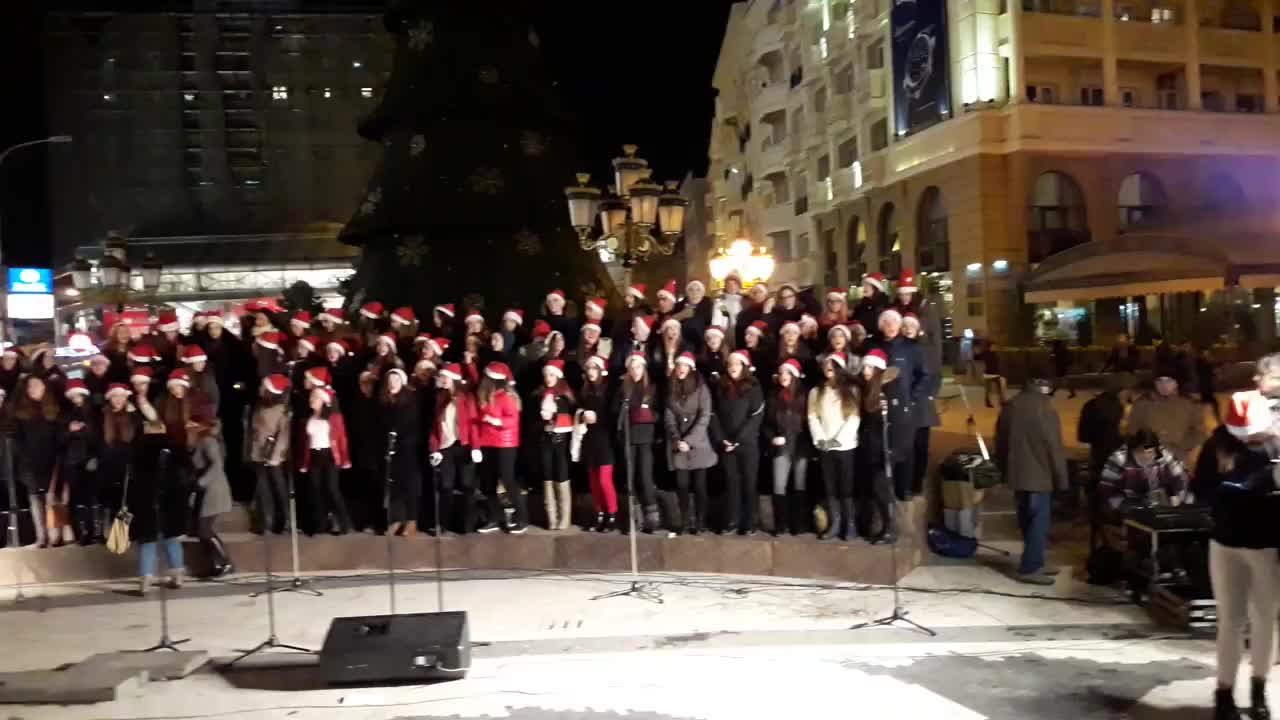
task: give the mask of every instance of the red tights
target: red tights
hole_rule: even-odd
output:
[[[613,465],[589,467],[589,475],[591,490],[596,512],[605,512],[609,514],[616,514],[618,510],[616,492],[613,479]]]

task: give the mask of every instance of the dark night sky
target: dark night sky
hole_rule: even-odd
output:
[[[705,174],[709,122],[714,109],[711,79],[732,0],[549,0],[537,3],[544,48],[566,95],[586,122],[592,172],[600,182],[624,141],[641,145],[640,155],[652,162],[656,179],[679,179],[688,171]],[[0,132],[0,147],[58,132],[44,124],[40,37],[40,8],[75,8],[101,10],[135,10],[161,6],[172,8],[175,2],[120,1],[56,2],[5,2],[0,10],[0,48],[6,69],[2,87],[7,101]],[[75,162],[75,144],[25,149],[13,154],[0,170],[0,208],[3,218],[5,264],[48,264],[47,207],[44,201],[46,152],[56,153],[59,162]],[[92,142],[92,138],[76,138],[77,143]]]

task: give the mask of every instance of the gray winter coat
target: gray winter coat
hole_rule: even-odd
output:
[[[700,380],[696,391],[682,402],[669,392],[665,412],[665,425],[668,439],[667,448],[669,467],[673,470],[693,470],[709,468],[717,464],[718,458],[709,438],[708,428],[712,415],[712,405],[709,390]],[[691,446],[688,452],[678,452],[677,445],[682,441]]]
[[[231,511],[233,507],[231,491],[224,468],[221,448],[217,438],[207,433],[198,443],[193,451],[191,459],[194,479],[197,487],[197,513],[199,517],[214,517]]]
[[[998,419],[996,441],[996,463],[1014,491],[1047,492],[1068,489],[1068,478],[1059,416],[1048,397],[1031,384],[1007,403]]]
[[[246,432],[245,454],[248,461],[252,463],[270,463],[276,465],[282,465],[289,454],[291,438],[291,419],[290,406],[286,401],[275,405],[261,405],[253,411]],[[271,438],[275,438],[274,445]]]

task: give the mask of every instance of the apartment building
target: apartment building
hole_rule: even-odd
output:
[[[752,0],[733,7],[713,82],[719,94],[711,132],[708,208],[721,243],[743,236],[774,248],[777,278],[835,288],[857,283],[864,272],[915,268],[937,289],[949,315],[948,332],[967,330],[1014,344],[1054,335],[1086,343],[1122,331],[1185,337],[1196,322],[1218,317],[1274,337],[1277,244],[1270,234],[1280,202],[1280,43],[1275,0]]]

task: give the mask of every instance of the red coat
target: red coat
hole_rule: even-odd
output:
[[[478,425],[478,416],[475,397],[471,393],[464,391],[457,391],[454,396],[453,401],[456,406],[457,416],[457,443],[466,448],[477,448],[480,429]],[[444,418],[444,406],[438,406],[435,415],[436,420],[431,429],[429,441],[430,452],[439,452],[442,436],[440,419]]]
[[[348,441],[342,414],[335,410],[329,415],[330,433],[330,449],[336,466],[341,469],[349,469],[351,465]],[[300,424],[300,435],[297,446],[303,449],[300,472],[308,472],[310,457],[310,437],[306,430],[306,425],[311,416],[308,415]]]
[[[479,448],[519,448],[520,413],[516,396],[510,392],[503,390],[495,393],[489,404],[480,407],[476,421],[479,435]],[[486,421],[486,417],[497,418],[501,423],[496,426]]]

